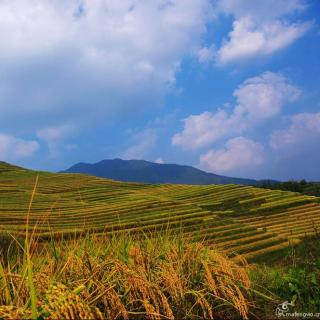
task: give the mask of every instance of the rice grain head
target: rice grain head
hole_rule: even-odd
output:
[[[48,291],[46,295],[46,303],[42,306],[43,310],[44,316],[53,319],[105,319],[101,313],[98,308],[89,305],[75,293],[69,290],[63,284],[58,284],[51,287]]]

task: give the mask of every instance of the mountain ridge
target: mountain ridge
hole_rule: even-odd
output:
[[[174,164],[160,164],[144,160],[124,160],[117,158],[115,159],[107,159],[94,163],[88,163],[80,162],[63,171],[59,171],[62,173],[79,173],[86,174],[98,177],[111,179],[120,181],[148,183],[153,183],[188,184],[200,185],[213,184],[232,184],[259,185],[263,180],[229,177],[206,172],[191,166]]]

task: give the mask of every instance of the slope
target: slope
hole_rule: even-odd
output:
[[[289,192],[256,188],[251,186],[229,185],[210,185],[200,186],[164,184],[158,185],[120,182],[78,174],[57,174],[31,171],[1,163],[0,168],[0,231],[23,236],[30,197],[37,175],[39,175],[39,181],[30,216],[30,228],[43,239],[64,234],[75,234],[90,230],[99,233],[136,232],[158,232],[162,230],[182,231],[192,237],[233,252],[244,254],[248,258],[255,258],[280,250],[300,241],[304,236],[317,233],[320,226],[320,211],[319,198]]]

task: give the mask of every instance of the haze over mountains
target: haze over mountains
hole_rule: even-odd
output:
[[[247,179],[228,177],[205,172],[190,166],[171,164],[160,164],[142,160],[130,160],[115,159],[111,160],[103,160],[94,164],[84,163],[79,163],[62,172],[69,173],[80,173],[121,181],[133,182],[156,183],[187,184],[201,185],[210,184],[233,184],[258,185],[260,181],[251,179]]]

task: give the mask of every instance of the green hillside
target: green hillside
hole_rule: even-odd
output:
[[[30,200],[37,174],[39,179],[30,215],[30,226],[41,237],[46,237],[52,234],[72,233],[93,230],[98,233],[108,233],[126,230],[131,232],[171,230],[182,230],[197,240],[204,239],[206,243],[215,245],[223,249],[243,254],[247,258],[256,258],[262,255],[281,250],[293,243],[298,243],[304,236],[315,234],[320,227],[320,209],[319,198],[285,191],[261,189],[249,186],[231,185],[214,185],[200,186],[178,185],[155,185],[119,182],[77,174],[58,174],[32,171],[0,163],[0,226],[2,233],[10,232],[15,235],[23,235]]]

